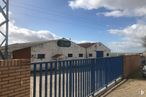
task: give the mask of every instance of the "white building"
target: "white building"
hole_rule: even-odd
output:
[[[64,60],[77,59],[81,59],[85,58],[85,49],[82,47],[73,42],[71,42],[71,46],[69,47],[60,47],[57,45],[57,41],[59,40],[54,40],[50,41],[37,45],[31,47],[31,53],[32,57],[31,58],[31,62],[49,61],[56,60]],[[40,55],[40,57],[42,56],[43,58],[39,58]]]
[[[85,49],[86,58],[90,58],[103,57],[109,57],[110,55],[111,50],[105,46],[105,45],[99,42],[100,43],[87,43],[77,44],[80,45],[82,47],[86,48]]]

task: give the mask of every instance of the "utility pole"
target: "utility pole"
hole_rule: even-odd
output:
[[[0,22],[0,34],[3,38],[2,39],[4,40],[0,41],[0,48],[3,46],[4,48],[4,50],[0,49],[0,56],[2,59],[8,59],[8,39],[9,25],[9,0],[1,0],[0,5],[0,15],[1,13],[4,19],[4,21]]]

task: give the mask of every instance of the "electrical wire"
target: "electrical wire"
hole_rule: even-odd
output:
[[[66,14],[68,15],[63,14],[59,14],[59,12],[57,11],[50,12],[50,10],[47,12],[43,10],[43,8],[36,6],[38,7],[35,6],[34,8],[34,5],[28,4],[30,5],[26,4],[22,3],[24,4],[22,5],[15,3],[13,3],[12,6],[15,6],[17,8],[21,8],[27,10],[29,10],[31,12],[26,14],[29,15],[28,14],[30,15],[28,16],[33,16],[34,18],[38,18],[37,19],[41,17],[38,16],[34,17],[33,14],[31,13],[41,13],[43,17],[44,16],[48,17],[49,15],[49,19],[51,16],[51,20],[50,18],[49,20],[53,21],[57,19],[56,17],[60,17],[58,19],[62,20],[60,21],[62,22],[67,21],[68,24],[74,24],[71,22],[75,22],[75,21],[70,19],[66,19],[73,16]],[[81,23],[80,24],[86,25],[90,25],[91,27],[91,24],[93,28],[94,26],[97,30],[97,28],[104,29],[106,28],[102,26],[99,27],[99,25],[97,26],[90,23],[88,22],[92,22],[87,20],[89,19],[85,18],[84,18],[80,16],[80,20],[78,20],[76,21]],[[24,13],[20,13],[24,15],[26,15]]]

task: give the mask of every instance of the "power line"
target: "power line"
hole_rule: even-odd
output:
[[[54,18],[49,20],[53,21],[57,21],[59,19],[59,21],[64,21],[64,17],[65,19],[65,21],[69,24],[73,24],[73,22],[79,22],[83,24],[81,25],[87,25],[91,27],[91,24],[93,29],[93,27],[101,29],[105,29],[106,28],[101,25],[102,24],[98,25],[95,25],[88,22],[91,22],[89,19],[81,16],[77,19],[77,21],[72,20],[70,19],[72,16],[72,14],[67,14],[69,13],[64,14],[60,14],[60,12],[56,11],[56,10],[52,12],[50,12],[50,8],[48,12],[47,10],[47,12],[43,10],[44,9],[38,6],[35,6],[30,4],[28,5],[23,3],[23,5],[22,5],[15,3],[11,5],[17,8],[20,8],[31,11],[32,12],[27,13],[27,15],[32,16],[33,16],[33,17],[39,19],[39,17],[44,20],[46,19],[42,18],[42,17],[47,16],[51,16],[51,18]],[[40,13],[44,15],[41,17],[39,16],[37,16],[34,17],[34,15],[31,13]],[[25,15],[24,12],[18,12],[20,13],[24,15]],[[57,16],[58,18],[56,18]]]

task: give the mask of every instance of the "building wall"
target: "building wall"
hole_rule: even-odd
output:
[[[62,54],[64,55],[60,58],[64,60],[73,59],[80,59],[85,58],[85,49],[82,47],[81,47],[78,45],[72,42],[71,43],[71,47],[58,47],[57,45],[57,41],[50,41],[50,42],[35,46],[34,45],[31,49],[31,56],[32,54],[31,62],[35,62],[48,61],[52,61],[52,56],[56,55],[57,54]],[[45,58],[43,59],[37,59],[37,55],[39,54],[45,54]],[[70,57],[69,59],[68,54],[73,54],[73,57]],[[80,52],[82,55],[83,53],[83,57],[79,57]]]
[[[84,48],[80,46],[73,42],[71,42],[71,47],[58,47],[57,44],[57,39],[56,41],[54,40],[55,41],[50,41],[40,44],[33,46],[29,48],[26,48],[14,51],[13,54],[13,59],[30,59],[32,63],[33,62],[40,62],[53,61],[54,59],[52,57],[57,54],[61,54],[63,56],[61,56],[56,60],[66,60],[75,59],[92,58],[96,58],[96,51],[103,51],[104,53],[104,57],[106,57],[108,52],[109,54],[110,52],[110,50],[106,47],[103,45],[98,43],[88,48]],[[45,58],[38,58],[38,54],[42,54],[45,55]],[[73,56],[72,57],[68,57],[68,54],[73,54]],[[79,57],[79,54],[83,54],[83,57]],[[92,57],[89,56],[89,54],[92,54]]]
[[[30,62],[27,60],[0,60],[0,97],[30,97]]]
[[[104,53],[104,57],[107,57],[107,54],[110,54],[110,50],[101,44],[96,44],[94,45],[90,46],[92,47],[87,48],[87,58],[90,58],[89,55],[90,54],[94,55],[93,56],[92,58],[96,58],[96,51],[103,51]]]
[[[31,57],[31,48],[29,47],[30,48],[26,48],[14,51],[13,52],[12,57],[13,55],[13,59],[30,59]]]

